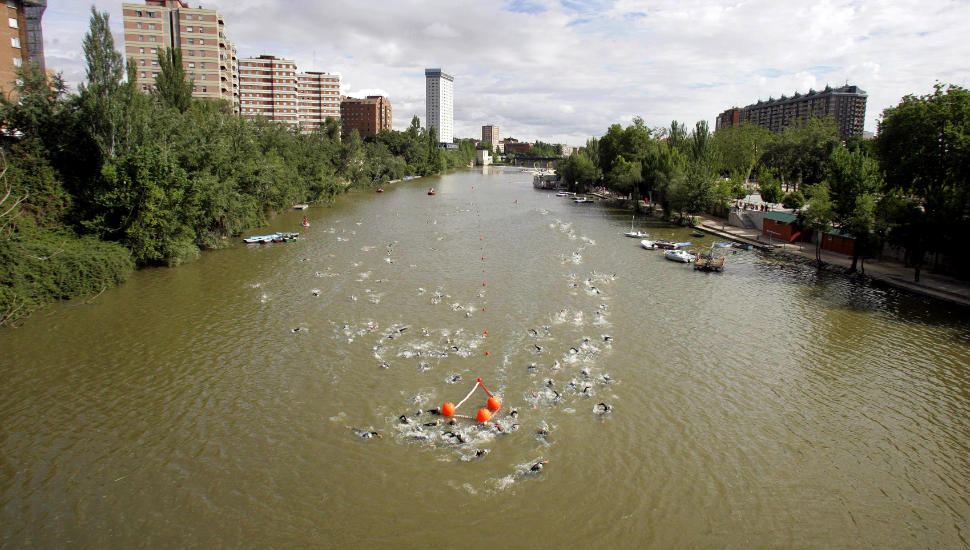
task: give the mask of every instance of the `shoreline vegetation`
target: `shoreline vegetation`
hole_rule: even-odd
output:
[[[192,99],[192,83],[186,79],[179,50],[160,51],[157,87],[149,95],[135,88],[135,67],[116,51],[107,16],[92,7],[90,27],[82,43],[87,63],[87,82],[71,94],[60,75],[49,77],[35,65],[19,68],[17,85],[0,93],[0,115],[5,129],[0,137],[4,166],[0,188],[0,326],[20,321],[55,300],[92,295],[126,280],[134,268],[159,265],[176,266],[198,257],[201,250],[221,247],[243,231],[264,225],[277,213],[299,203],[326,202],[350,189],[373,187],[408,175],[429,176],[469,165],[475,159],[475,143],[463,140],[456,151],[439,149],[436,131],[421,128],[417,116],[404,132],[384,131],[363,141],[356,132],[342,140],[340,122],[331,118],[317,131],[302,133],[300,128],[263,119],[249,120],[232,113],[228,101]]]

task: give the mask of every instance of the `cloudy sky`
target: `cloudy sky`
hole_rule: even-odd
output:
[[[710,121],[728,107],[849,82],[869,92],[865,129],[873,132],[882,109],[897,104],[904,94],[929,94],[935,81],[966,86],[970,68],[970,0],[497,0],[190,0],[190,5],[216,9],[225,16],[228,37],[236,44],[240,57],[270,54],[296,60],[299,69],[341,73],[344,94],[380,93],[389,97],[394,109],[394,129],[404,129],[415,114],[425,120],[424,68],[438,66],[455,77],[455,137],[481,137],[481,125],[498,124],[503,137],[581,145],[590,136],[602,135],[611,123],[627,124],[638,115],[650,126],[666,126],[673,118],[689,124],[702,119]],[[74,89],[85,77],[81,42],[88,25],[90,6],[109,12],[119,50],[123,43],[120,0],[53,0],[43,19],[47,66],[61,72]]]

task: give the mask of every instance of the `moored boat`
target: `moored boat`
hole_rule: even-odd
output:
[[[579,204],[586,204],[596,202],[586,197],[575,197],[572,199],[574,203]]]
[[[650,250],[654,250],[658,248],[658,247],[655,241],[647,240],[641,240],[640,245],[645,249]]]
[[[293,206],[293,208],[297,210],[304,210],[308,209],[308,205],[306,204],[298,204]]]
[[[681,263],[689,263],[695,260],[695,256],[694,255],[682,250],[664,250],[664,257],[669,260]]]
[[[560,192],[555,195],[558,197],[569,197],[574,196],[577,194],[574,192]]]
[[[715,247],[722,248],[727,247],[731,247],[733,243],[729,242],[717,242],[713,244]]]
[[[707,235],[705,233],[698,231],[693,231],[692,234],[692,236],[700,238],[704,237]]]

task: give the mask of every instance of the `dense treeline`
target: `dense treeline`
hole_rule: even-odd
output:
[[[241,231],[264,224],[274,213],[300,202],[326,201],[350,188],[372,186],[408,175],[430,175],[467,165],[475,159],[474,145],[465,141],[454,151],[439,150],[436,132],[422,129],[416,116],[405,133],[385,132],[364,142],[356,133],[341,141],[339,122],[330,118],[320,130],[303,134],[298,127],[261,120],[249,121],[231,113],[228,102],[192,99],[192,83],[186,79],[179,49],[159,52],[157,88],[149,95],[135,88],[135,65],[125,67],[123,57],[115,48],[106,15],[92,9],[91,26],[82,44],[87,62],[87,82],[70,94],[60,75],[50,78],[36,67],[23,67],[12,95],[3,92],[0,102],[6,170],[0,184],[0,259],[0,324],[23,316],[54,299],[90,294],[125,279],[134,265],[177,265],[198,256],[200,249],[216,247]]]
[[[907,264],[914,267],[917,281],[920,268],[930,253],[951,253],[954,271],[961,277],[970,277],[970,261],[957,250],[970,227],[970,95],[963,87],[936,85],[933,94],[904,97],[899,105],[883,111],[876,138],[868,140],[855,136],[843,141],[832,119],[812,119],[776,134],[754,124],[721,128],[712,133],[703,121],[689,130],[674,120],[668,128],[647,128],[639,118],[626,128],[613,124],[600,139],[591,138],[581,150],[560,162],[560,173],[574,192],[600,185],[636,199],[652,197],[666,218],[693,225],[695,215],[726,206],[757,192],[766,203],[778,203],[798,214],[798,223],[807,230],[840,232],[855,239],[852,271],[858,259],[877,254],[886,243],[905,251]]]

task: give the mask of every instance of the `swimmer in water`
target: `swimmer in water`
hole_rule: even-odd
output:
[[[548,461],[541,461],[536,463],[531,466],[529,472],[532,473],[537,473],[542,471],[543,467],[547,464],[548,464]]]
[[[368,431],[350,427],[350,426],[345,427],[352,430],[354,434],[365,439],[370,439],[368,438],[376,437],[380,438],[382,437],[378,432],[374,431]]]
[[[491,451],[488,449],[482,449],[475,452],[475,457],[483,457],[489,453]]]
[[[534,346],[537,352],[541,354],[542,350],[543,349],[539,346],[534,344]]]
[[[537,436],[540,438],[544,438],[548,435],[548,431],[545,429],[541,429],[537,431]]]
[[[601,402],[596,405],[597,410],[604,413],[611,412],[611,411],[613,407],[612,406],[605,403],[606,402]]]
[[[403,424],[410,424],[413,422],[404,414],[403,414],[399,416],[399,421],[400,419]]]
[[[553,387],[554,385],[554,380],[552,379],[548,379],[546,382],[547,386],[549,387]]]

